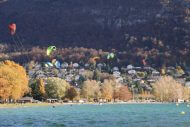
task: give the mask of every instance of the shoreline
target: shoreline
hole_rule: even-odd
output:
[[[57,106],[72,105],[100,105],[111,104],[115,105],[113,104],[175,104],[177,103],[165,102],[116,102],[100,103],[89,102],[85,103],[28,103],[20,104],[22,103],[8,104],[0,104],[0,109],[9,108],[22,108],[31,107],[46,106]]]

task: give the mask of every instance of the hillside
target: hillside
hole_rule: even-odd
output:
[[[12,39],[8,32],[7,25],[11,22],[15,22],[17,25],[17,34],[21,39],[24,45],[37,46],[55,45],[61,47],[82,47],[109,50],[113,48],[119,51],[126,51],[134,57],[140,57],[151,60],[156,58],[161,59],[173,59],[167,63],[173,64],[178,63],[189,63],[189,55],[190,41],[189,34],[190,13],[189,9],[190,3],[186,0],[129,0],[63,0],[34,0],[30,1],[26,0],[8,0],[0,3],[0,41],[6,43],[12,44]],[[168,61],[160,60],[162,64]]]

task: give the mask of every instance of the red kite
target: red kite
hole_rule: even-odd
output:
[[[11,23],[11,25],[10,23],[8,27],[10,31],[11,36],[12,34],[13,36],[16,32],[16,24],[15,23]]]

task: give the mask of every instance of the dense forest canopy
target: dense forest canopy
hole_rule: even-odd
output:
[[[17,34],[25,46],[37,46],[46,47],[53,44],[60,48],[75,47],[80,47],[100,49],[107,51],[114,48],[117,52],[122,52],[130,58],[134,60],[133,63],[137,59],[145,59],[151,63],[155,63],[160,66],[164,64],[186,64],[190,63],[189,55],[190,41],[190,28],[189,30],[190,22],[190,0],[114,0],[63,0],[34,0],[30,1],[26,0],[8,0],[0,3],[0,15],[1,19],[0,26],[0,41],[3,43],[12,44],[12,39],[8,31],[7,26],[10,22],[15,22],[17,25]]]

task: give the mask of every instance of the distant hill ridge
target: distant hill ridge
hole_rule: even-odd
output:
[[[92,47],[96,46],[97,48],[118,47],[124,43],[125,39],[125,34],[128,32],[143,32],[139,29],[144,29],[144,24],[149,24],[153,20],[157,13],[160,13],[162,6],[158,0],[111,0],[113,1],[107,0],[30,0],[32,1],[24,0],[9,0],[0,5],[0,15],[1,19],[0,26],[0,38],[2,42],[12,42],[8,34],[7,27],[6,27],[9,22],[16,22],[18,29],[17,33],[23,38],[26,43],[37,45],[46,45],[51,42],[55,43],[62,46],[79,46]],[[140,28],[139,25],[143,25]]]
[[[12,40],[8,32],[7,25],[11,22],[16,22],[17,26],[17,33],[20,37],[25,45],[43,46],[54,45],[61,47],[82,47],[108,50],[113,48],[119,51],[126,51],[131,53],[135,56],[146,53],[143,57],[151,55],[168,57],[173,56],[186,57],[189,53],[190,41],[190,9],[189,11],[190,4],[188,0],[113,0],[29,0],[8,0],[0,4],[0,41],[6,43],[12,43]]]

